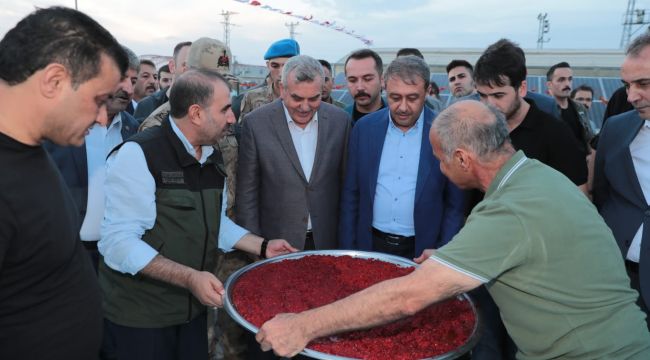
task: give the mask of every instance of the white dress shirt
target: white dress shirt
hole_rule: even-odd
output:
[[[143,233],[154,226],[156,217],[155,193],[156,189],[155,180],[149,171],[142,148],[136,142],[127,142],[116,152],[112,154],[107,161],[105,192],[106,196],[106,210],[101,229],[101,238],[98,244],[98,248],[108,266],[117,271],[134,275],[147,265],[159,252],[142,240]],[[218,239],[219,248],[228,251],[248,232],[230,220],[225,214],[227,191],[224,187]],[[196,153],[192,146],[170,117],[172,129],[182,142],[189,154],[195,157]],[[212,146],[202,146],[202,155],[198,162],[203,165],[214,150]]]
[[[630,143],[629,147],[633,162],[635,171],[643,193],[645,198],[646,203],[650,203],[650,120],[646,120],[637,134],[634,140]],[[627,254],[627,259],[635,262],[639,262],[643,229],[643,222],[635,234]]]
[[[318,132],[318,115],[316,112],[311,121],[308,122],[304,129],[296,124],[291,117],[286,107],[283,102],[283,107],[294,146],[298,156],[302,169],[307,181],[310,179],[314,162],[317,144]],[[310,217],[309,215],[307,229],[311,230],[312,226]]]
[[[88,187],[86,213],[82,225],[80,232],[80,237],[82,241],[95,241],[99,240],[101,223],[104,215],[104,187],[106,158],[112,149],[118,145],[123,141],[121,133],[122,125],[121,116],[119,112],[113,119],[107,128],[97,124],[90,128],[89,132],[85,137],[85,141],[88,177]]]

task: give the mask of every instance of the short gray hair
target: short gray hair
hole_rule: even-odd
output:
[[[128,69],[132,69],[136,71],[137,72],[139,72],[140,65],[140,61],[136,54],[130,49],[127,47],[123,45],[121,45],[121,46],[126,53],[128,58]]]
[[[633,40],[628,46],[626,52],[627,56],[637,57],[640,53],[646,46],[650,45],[650,31],[647,31]]]
[[[472,117],[465,111],[457,106],[453,106],[446,109],[437,116],[434,121],[432,127],[437,134],[441,149],[445,157],[445,160],[449,160],[456,149],[463,148],[474,152],[481,161],[489,160],[492,156],[500,153],[506,150],[505,144],[510,143],[509,136],[509,132],[505,117],[499,110],[492,106],[488,105],[483,105],[487,107],[480,115],[483,117],[480,119]]]
[[[430,83],[430,71],[428,66],[424,60],[414,55],[408,55],[406,56],[401,56],[392,61],[389,65],[384,74],[384,81],[387,82],[391,78],[396,77],[408,84],[414,84],[416,76],[424,81],[424,88],[427,89]]]
[[[297,82],[313,82],[318,77],[324,80],[324,72],[321,64],[315,59],[306,55],[297,55],[299,56],[294,56],[288,59],[283,68],[282,73],[282,84],[285,88],[288,84],[288,77],[291,72],[294,76]]]

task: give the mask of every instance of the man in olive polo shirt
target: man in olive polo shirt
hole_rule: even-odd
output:
[[[637,293],[630,288],[623,263],[611,232],[588,200],[572,182],[560,173],[514,149],[510,143],[506,121],[502,112],[475,101],[460,101],[441,113],[433,124],[430,136],[434,154],[440,159],[442,173],[461,188],[478,188],[486,192],[484,200],[474,208],[464,228],[447,244],[434,252],[428,249],[418,260],[422,265],[409,275],[383,282],[331,304],[298,314],[281,314],[264,324],[256,336],[264,350],[272,349],[281,356],[297,354],[312,339],[340,332],[384,324],[412,314],[433,303],[485,284],[499,307],[506,327],[519,349],[518,359],[650,359],[650,335],[645,325],[645,316],[635,303]]]

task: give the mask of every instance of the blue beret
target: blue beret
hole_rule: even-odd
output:
[[[300,49],[299,45],[295,40],[291,39],[283,39],[273,43],[269,48],[265,54],[263,59],[267,60],[280,57],[292,57],[300,54]]]

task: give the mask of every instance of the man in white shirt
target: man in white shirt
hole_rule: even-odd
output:
[[[622,252],[632,287],[639,291],[640,295],[637,303],[647,315],[650,305],[650,119],[650,34],[646,33],[634,40],[627,49],[626,56],[621,68],[621,78],[627,89],[628,99],[635,109],[608,119],[601,131],[595,162],[593,194],[593,199],[600,213],[612,231]]]
[[[106,209],[98,247],[104,261],[100,264],[99,278],[104,297],[106,348],[115,348],[115,359],[194,359],[207,357],[206,306],[222,306],[223,284],[210,272],[217,247],[228,250],[234,247],[264,257],[296,251],[284,240],[265,240],[236,225],[225,216],[225,179],[221,154],[212,147],[235,120],[231,107],[228,82],[219,74],[202,70],[192,70],[177,78],[170,94],[171,115],[161,126],[135,135],[112,152],[107,161],[106,178]]]

